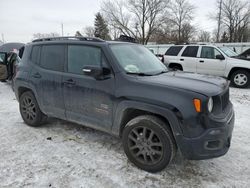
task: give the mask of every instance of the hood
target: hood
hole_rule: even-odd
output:
[[[241,56],[246,56],[250,55],[250,48],[248,49],[242,53],[238,55]]]
[[[235,66],[233,67],[237,66],[241,67],[250,68],[250,64],[249,60],[248,60],[245,58],[241,56],[242,57],[239,56],[235,56],[237,57],[231,57],[230,59],[231,63]]]
[[[190,91],[199,93],[208,96],[213,96],[217,95],[221,93],[228,87],[229,83],[226,79],[219,77],[207,75],[198,74],[179,71],[172,71],[160,75],[154,76],[150,76],[140,77],[139,79],[145,83],[149,84],[158,85],[163,87],[165,86],[170,87],[187,90]]]

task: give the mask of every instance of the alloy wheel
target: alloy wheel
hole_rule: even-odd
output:
[[[23,114],[27,120],[33,121],[36,117],[36,108],[35,104],[32,100],[31,97],[27,96],[25,96],[22,101],[21,104],[21,109]]]
[[[158,136],[152,129],[144,127],[136,127],[130,131],[128,138],[128,145],[129,149],[134,157],[141,163],[149,165],[155,164],[161,160],[163,156],[163,145],[161,141]]]

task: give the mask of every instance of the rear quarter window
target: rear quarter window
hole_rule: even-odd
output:
[[[31,57],[30,58],[33,63],[38,64],[39,64],[40,56],[41,46],[33,46],[32,48]]]
[[[174,47],[170,47],[166,52],[165,55],[172,56],[177,56],[181,50],[182,50],[183,46],[172,46]]]

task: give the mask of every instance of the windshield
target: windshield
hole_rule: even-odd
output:
[[[112,44],[114,45],[110,45],[112,51],[118,62],[123,68],[127,73],[136,74],[145,74],[150,75],[159,74],[167,71],[167,69],[157,57],[149,50],[143,46],[139,45],[123,44]]]
[[[225,47],[219,47],[220,51],[221,49],[223,53],[224,51],[224,55],[225,54],[230,57],[238,56],[239,55],[230,49],[231,48]]]

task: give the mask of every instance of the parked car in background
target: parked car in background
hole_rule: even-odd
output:
[[[250,48],[248,49],[242,53],[235,57],[237,58],[250,61]]]
[[[178,148],[183,156],[188,159],[199,160],[222,156],[229,150],[234,124],[234,110],[229,98],[229,82],[223,78],[189,73],[168,71],[166,67],[147,49],[142,45],[124,42],[104,41],[98,38],[80,37],[61,37],[57,38],[38,39],[25,46],[25,51],[14,80],[14,91],[19,104],[20,113],[24,121],[28,125],[36,127],[42,125],[46,116],[50,116],[88,126],[114,135],[121,138],[124,150],[129,160],[141,169],[152,172],[156,172],[165,168],[173,159]]]
[[[249,86],[250,80],[250,63],[245,60],[235,58],[238,54],[226,47],[217,47],[213,45],[202,45],[196,44],[198,45],[192,44],[194,45],[176,45],[169,48],[166,52],[164,56],[164,64],[171,69],[184,71],[204,74],[220,76],[231,80],[232,85],[239,88],[244,88]]]
[[[4,45],[0,46],[0,52],[1,56],[0,63],[0,79],[1,81],[12,80],[13,76],[14,76],[16,71],[16,67],[20,61],[21,60],[20,55],[21,57],[24,49],[24,44],[22,43],[5,43]]]
[[[0,52],[0,81],[2,81],[2,82],[6,80],[8,76],[7,63],[6,65],[7,59],[7,53]]]
[[[4,44],[0,46],[0,52],[5,52],[7,53],[12,52],[16,50],[18,50],[24,46],[26,44],[22,43],[4,43]]]
[[[167,49],[170,49],[168,48],[174,44],[166,44],[164,45],[146,45],[144,46],[150,50],[150,51],[156,55],[156,58],[157,56],[159,60],[164,63],[164,55]]]
[[[0,53],[2,57],[0,60],[0,79],[1,81],[12,80],[12,79],[16,72],[16,68],[19,63],[21,59],[17,53],[15,52],[6,53],[0,52]],[[2,59],[3,58],[5,59]]]

